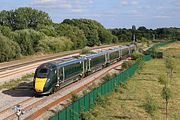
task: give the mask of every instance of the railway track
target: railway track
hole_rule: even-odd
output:
[[[77,93],[81,91],[95,81],[100,79],[102,77],[107,73],[113,69],[116,68],[121,65],[123,61],[116,63],[108,67],[93,74],[83,79],[61,89],[55,93],[51,95],[40,98],[32,97],[25,100],[14,105],[18,105],[21,105],[23,110],[25,111],[25,114],[22,116],[24,120],[25,119],[30,120],[35,119],[51,108],[60,103],[66,100],[72,96],[70,95]],[[16,115],[12,109],[13,107],[13,105],[9,107],[0,112],[0,118],[2,118],[4,120],[10,120],[16,118]]]

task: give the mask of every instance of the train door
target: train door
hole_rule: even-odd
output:
[[[56,69],[57,73],[57,86],[61,86],[59,85],[64,81],[63,72],[63,68],[58,68],[60,69]]]

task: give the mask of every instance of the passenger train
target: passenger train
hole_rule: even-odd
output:
[[[47,94],[52,93],[54,92],[56,88],[61,88],[72,83],[97,71],[107,66],[123,59],[130,55],[135,50],[136,46],[134,44],[130,44],[132,45],[123,46],[103,51],[93,54],[86,54],[78,56],[71,57],[57,60],[45,63],[41,65],[36,69],[33,82],[33,88],[36,94]]]

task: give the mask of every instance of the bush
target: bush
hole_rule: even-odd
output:
[[[45,35],[41,33],[31,29],[23,29],[25,30],[21,30],[15,31],[15,36],[14,40],[18,43],[21,49],[21,53],[24,55],[30,55],[34,54],[37,50],[37,46],[40,40],[44,38],[45,36]]]
[[[83,54],[94,53],[96,52],[91,51],[89,47],[86,47],[82,49],[81,54]]]
[[[143,54],[137,51],[136,51],[134,52],[133,52],[131,56],[133,58],[131,59],[137,60],[138,59],[142,59],[143,58]]]
[[[109,102],[108,103],[108,98],[105,96],[103,96],[99,94],[98,93],[95,104],[98,105],[102,106],[100,107],[104,107],[108,106]]]
[[[109,74],[106,75],[102,78],[104,82],[112,79],[112,76]]]
[[[71,40],[74,44],[73,49],[81,48],[85,47],[85,46],[87,42],[87,40],[84,34],[84,32],[77,27],[66,24],[59,24],[55,25],[55,28],[58,36],[64,36],[70,38]]]
[[[57,52],[71,50],[73,45],[73,42],[69,39],[65,37],[56,37],[58,38],[50,37],[46,37],[45,39],[41,40],[40,41],[38,45],[38,51],[43,52],[55,52],[55,53]]]
[[[93,117],[90,112],[81,112],[80,115],[80,120],[92,120],[93,118]]]
[[[158,78],[159,81],[157,81],[164,85],[166,85],[168,81],[167,77],[168,76],[164,74],[160,74]]]
[[[124,62],[123,62],[122,67],[123,71],[125,69],[127,69],[134,63],[131,61],[126,61]]]
[[[147,96],[146,99],[146,104],[145,102],[144,107],[147,113],[150,113],[148,114],[153,115],[154,111],[158,110],[157,109],[157,105],[156,102],[152,96]]]
[[[15,59],[21,56],[21,50],[18,44],[15,42],[11,40],[10,40],[6,37],[1,34],[0,35],[0,62],[8,61],[14,59]]]
[[[72,102],[74,102],[78,100],[80,98],[79,95],[75,94],[72,94],[72,99],[71,97]]]

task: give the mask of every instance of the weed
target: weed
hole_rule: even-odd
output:
[[[154,111],[158,110],[157,109],[157,105],[155,99],[154,100],[153,96],[150,96],[150,95],[146,97],[146,103],[145,101],[144,107],[147,113],[148,113],[153,116]]]

